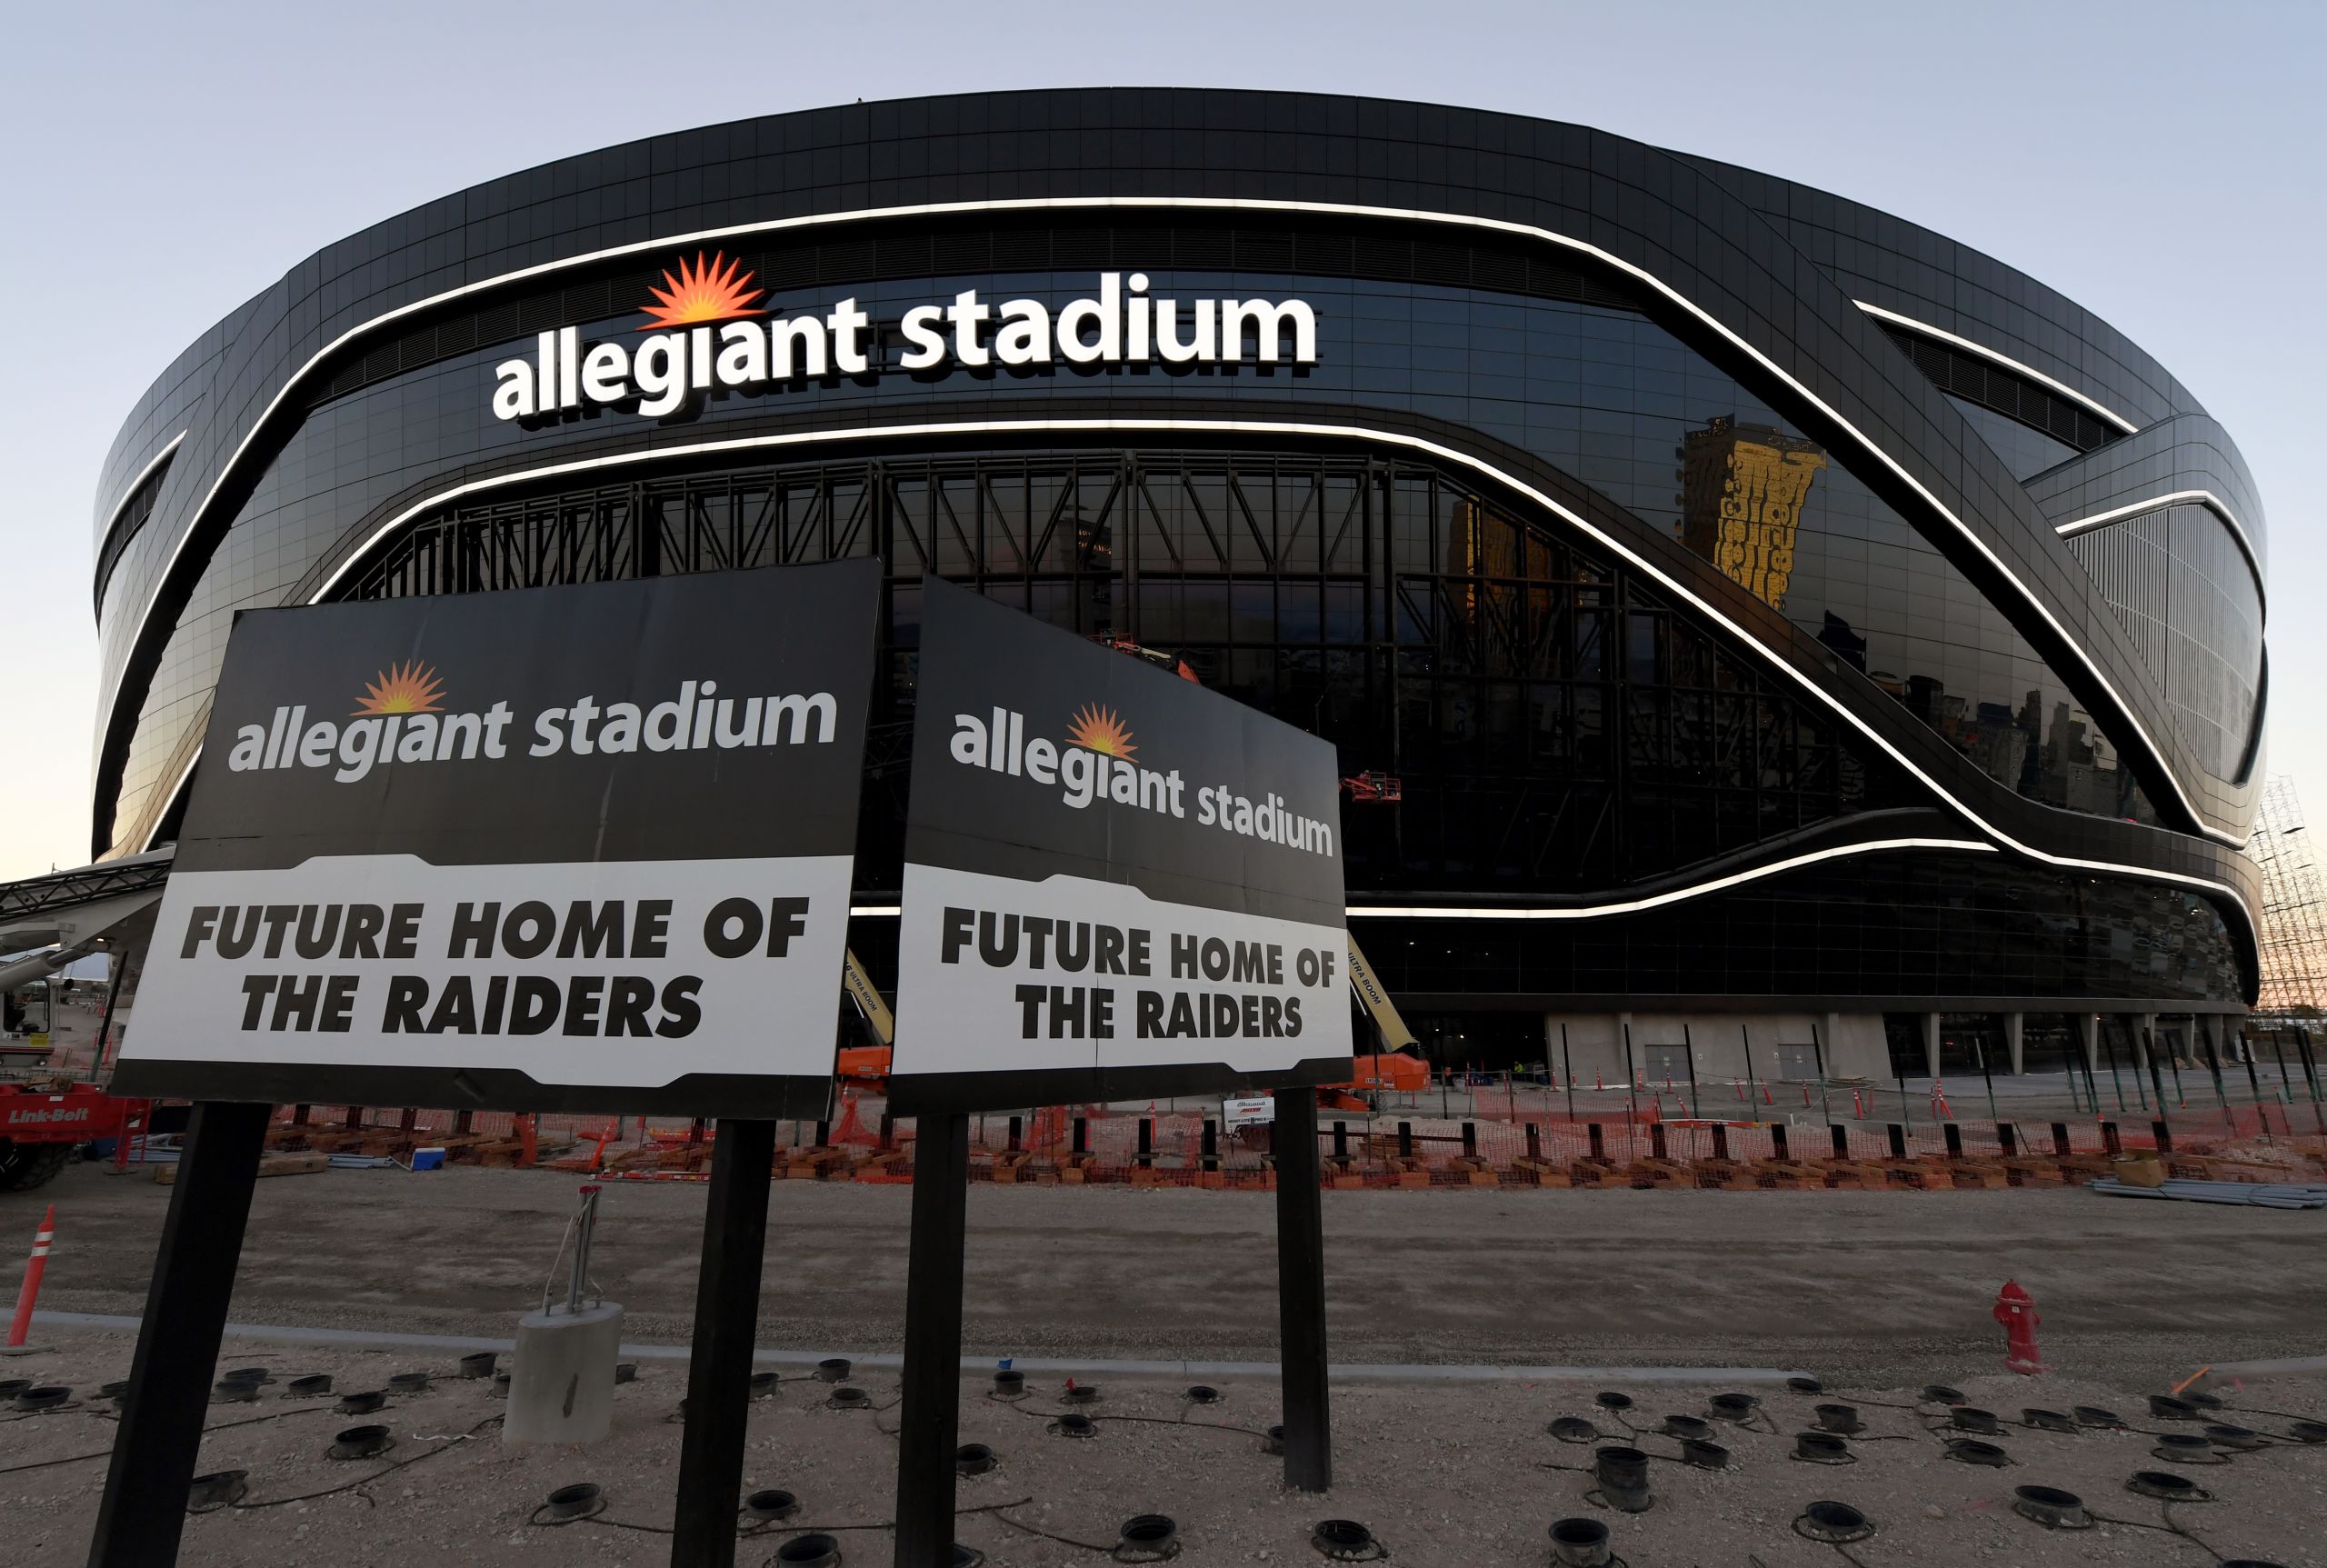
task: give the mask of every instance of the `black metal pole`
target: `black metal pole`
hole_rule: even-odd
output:
[[[2163,1118],[2167,1107],[2167,1100],[2163,1091],[2162,1075],[2156,1061],[2154,1032],[2143,1024],[2140,1036],[2142,1055],[2147,1062],[2152,1088],[2154,1092],[2158,1116]]]
[[[968,1152],[966,1114],[944,1113],[920,1115],[912,1205],[895,1516],[894,1568],[947,1568],[953,1560]]]
[[[1748,1027],[1741,1022],[1741,1039],[1743,1056],[1747,1070],[1745,1089],[1746,1102],[1751,1108],[1751,1092],[1755,1085],[1753,1080],[1753,1072],[1751,1056],[1750,1033]]]
[[[1702,1120],[1702,1112],[1698,1088],[1698,1080],[1694,1069],[1693,1042],[1689,1026],[1684,1023],[1683,1026],[1684,1044],[1684,1060],[1687,1065],[1691,1094],[1691,1114],[1693,1119]]]
[[[1332,1467],[1321,1192],[1318,1168],[1315,1090],[1304,1087],[1276,1091],[1274,1129],[1285,1483],[1300,1492],[1325,1492],[1332,1486]]]
[[[1637,1085],[1639,1079],[1635,1066],[1629,1023],[1622,1025],[1625,1054],[1625,1076],[1628,1099],[1627,1154],[1630,1159],[1635,1153],[1637,1117]]]
[[[1561,1028],[1563,1064],[1567,1088],[1567,1101],[1571,1124],[1575,1121],[1574,1096],[1574,1077],[1566,1024],[1563,1021]]]
[[[736,1553],[735,1518],[740,1501],[775,1129],[774,1121],[721,1119],[714,1136],[699,1272],[671,1556],[672,1568],[731,1568]]]
[[[88,1559],[91,1568],[144,1568],[175,1562],[213,1381],[271,1105],[205,1101],[194,1106],[152,1273],[146,1303]]]
[[[1829,1098],[1827,1077],[1823,1064],[1823,1045],[1817,1025],[1813,1023],[1811,1027],[1816,1072],[1818,1076],[1822,1118],[1826,1124],[1832,1126],[1832,1113]]]
[[[2112,1084],[2121,1116],[2125,1113],[2126,1107],[2122,1096],[2122,1078],[2112,1039],[2104,1018],[2096,1016],[2095,1030],[2100,1045],[2106,1054],[2112,1078]],[[2139,1088],[2139,1081],[2137,1076],[2137,1092]]]
[[[116,1003],[127,980],[128,958],[125,954],[116,953],[112,955],[111,976],[88,1076],[91,1082],[102,1076],[105,1063],[108,1037]]]

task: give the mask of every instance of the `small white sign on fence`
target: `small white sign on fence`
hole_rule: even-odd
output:
[[[1243,1126],[1273,1124],[1273,1099],[1269,1097],[1251,1097],[1247,1098],[1224,1098],[1222,1103],[1223,1124],[1231,1133]]]

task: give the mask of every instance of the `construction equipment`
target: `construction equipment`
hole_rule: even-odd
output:
[[[44,1185],[63,1171],[81,1146],[101,1138],[125,1139],[146,1129],[153,1102],[114,1098],[94,1084],[80,1083],[0,1083],[0,1192],[26,1191]]]

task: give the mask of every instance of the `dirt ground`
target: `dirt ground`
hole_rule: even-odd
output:
[[[1719,1384],[1629,1386],[1635,1408],[1617,1417],[1594,1405],[1595,1383],[1338,1383],[1333,1393],[1336,1487],[1324,1497],[1290,1493],[1256,1433],[1277,1420],[1275,1386],[1264,1379],[1225,1381],[1218,1404],[1189,1405],[1176,1382],[1107,1382],[1089,1440],[1055,1434],[1060,1380],[1034,1377],[1023,1404],[988,1400],[982,1382],[965,1382],[960,1438],[994,1448],[999,1467],[959,1484],[960,1539],[1001,1568],[1100,1563],[1127,1515],[1157,1511],[1179,1523],[1186,1563],[1320,1562],[1308,1539],[1321,1519],[1362,1522],[1401,1563],[1452,1568],[1543,1563],[1553,1520],[1596,1518],[1632,1567],[1840,1568],[1832,1548],[1797,1537],[1792,1524],[1812,1501],[1844,1501],[1873,1521],[1876,1534],[1848,1550],[1871,1568],[1931,1568],[1984,1561],[2022,1568],[2203,1563],[2209,1551],[2303,1568],[2326,1568],[2327,1445],[2282,1444],[2204,1465],[2152,1459],[2154,1437],[2129,1430],[2057,1433],[2018,1425],[2022,1406],[2106,1405],[2134,1426],[2192,1433],[2195,1425],[2151,1418],[2140,1389],[2085,1377],[2022,1379],[1999,1373],[1962,1375],[1961,1393],[2003,1418],[2008,1468],[1976,1467],[1946,1458],[1939,1405],[1922,1404],[1920,1389],[1831,1387],[1819,1396],[1761,1387],[1762,1416],[1748,1426],[1714,1423],[1731,1465],[1719,1473],[1652,1461],[1653,1507],[1642,1514],[1608,1513],[1586,1497],[1593,1443],[1565,1443],[1545,1431],[1553,1417],[1579,1416],[1653,1456],[1676,1455],[1673,1439],[1631,1433],[1673,1413],[1703,1416]],[[259,1404],[215,1404],[200,1469],[249,1472],[241,1504],[187,1519],[182,1560],[192,1568],[405,1565],[447,1545],[481,1565],[666,1562],[684,1369],[651,1363],[616,1393],[614,1433],[602,1444],[512,1450],[499,1441],[490,1385],[456,1378],[447,1358],[269,1347],[236,1341],[220,1364],[273,1368]],[[803,1378],[753,1408],[744,1487],[790,1490],[803,1508],[784,1527],[739,1543],[738,1563],[766,1563],[790,1532],[835,1525],[849,1564],[889,1562],[894,1378],[868,1371],[869,1410],[825,1409],[826,1385]],[[124,1333],[72,1333],[8,1372],[75,1388],[78,1409],[0,1421],[0,1532],[12,1568],[49,1568],[83,1560],[114,1426],[95,1387],[125,1374],[133,1347]],[[328,1371],[346,1392],[417,1369],[444,1379],[372,1418],[333,1414],[331,1400],[288,1397],[290,1376]],[[1858,1402],[1866,1427],[1853,1464],[1827,1468],[1787,1457],[1819,1399]],[[2218,1416],[2284,1435],[2292,1416],[2327,1416],[2327,1383],[2220,1388],[2232,1404],[2288,1413]],[[2064,1487],[2112,1523],[2075,1533],[2047,1531],[2011,1511],[2013,1487]],[[2160,1533],[2169,1511],[2124,1489],[2135,1470],[2176,1471],[2215,1495],[2170,1511],[2197,1543]],[[585,1480],[605,1488],[605,1511],[595,1521],[554,1527],[533,1521],[552,1488]],[[397,1446],[375,1460],[333,1461],[325,1453],[335,1432],[363,1420],[388,1424]]]
[[[2001,1360],[2002,1337],[1989,1313],[2007,1276],[2029,1289],[2043,1319],[2039,1341],[2054,1366],[2161,1387],[2208,1363],[2320,1353],[2327,1276],[2327,1214],[2105,1198],[2080,1189],[1925,1193],[1442,1189],[1325,1193],[1331,1347],[1336,1363],[1757,1366],[1812,1370],[1872,1386],[1950,1381]],[[979,1356],[1271,1361],[1276,1348],[1273,1194],[1262,1192],[978,1185],[971,1190],[964,1353]],[[456,1169],[435,1173],[332,1172],[259,1182],[232,1312],[237,1323],[500,1336],[541,1297],[578,1182],[553,1173]],[[763,1346],[863,1355],[900,1350],[910,1187],[789,1182],[772,1186],[760,1336]],[[57,1203],[57,1235],[41,1307],[98,1313],[137,1313],[170,1187],[85,1164],[38,1193],[0,1199],[0,1257],[27,1245],[44,1199]],[[606,1189],[593,1270],[608,1296],[626,1304],[631,1340],[684,1344],[689,1339],[704,1186],[614,1183]]]

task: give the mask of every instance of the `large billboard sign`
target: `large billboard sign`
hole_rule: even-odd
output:
[[[137,1095],[771,1116],[823,1114],[833,1068],[881,570],[869,560],[545,589],[254,612],[236,620],[115,1087]]]
[[[1327,743],[1150,664],[932,578],[925,585],[903,898],[893,1096],[900,1109],[969,1109],[1342,1081],[1353,1071],[1336,754]]]

